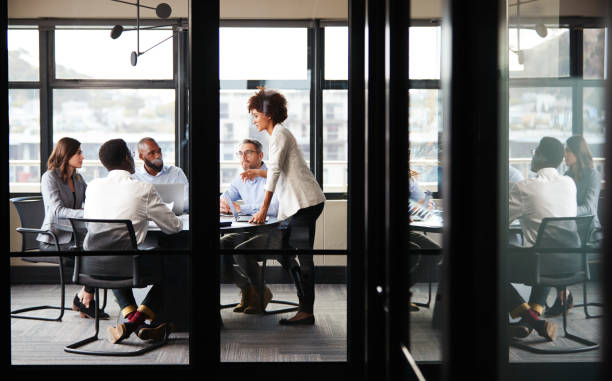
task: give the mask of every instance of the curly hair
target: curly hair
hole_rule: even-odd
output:
[[[258,92],[249,98],[248,103],[248,112],[255,110],[264,114],[270,117],[275,125],[284,122],[287,118],[287,102],[285,97],[280,93],[274,90],[270,90],[263,87],[258,87]]]

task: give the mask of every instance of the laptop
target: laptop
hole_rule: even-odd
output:
[[[153,184],[159,194],[161,198],[164,203],[169,203],[173,202],[172,211],[177,215],[182,215],[184,210],[184,189],[185,184],[179,183],[177,184]]]
[[[232,215],[233,215],[236,222],[249,222],[252,216],[253,215],[243,214],[239,214],[234,206],[232,201],[231,200],[227,195],[223,195],[223,196],[227,202],[229,204]],[[267,222],[268,221],[268,217],[266,217],[265,221]]]

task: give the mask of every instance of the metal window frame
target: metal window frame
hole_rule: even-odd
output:
[[[39,30],[39,81],[16,81],[8,82],[8,89],[39,89],[40,103],[40,171],[41,177],[47,168],[46,160],[50,155],[53,148],[53,90],[59,89],[175,89],[175,163],[188,174],[188,166],[186,146],[184,142],[188,135],[186,121],[186,117],[188,110],[186,102],[188,81],[186,74],[186,63],[185,50],[187,30],[187,21],[181,18],[165,20],[141,20],[141,26],[165,25],[171,23],[177,23],[171,28],[179,34],[173,40],[173,78],[161,80],[140,80],[136,79],[120,80],[98,79],[57,79],[55,75],[55,30],[62,27],[73,27],[77,30],[81,27],[90,27],[84,29],[96,29],[117,24],[130,25],[135,21],[128,19],[71,19],[49,18],[47,19],[8,19],[7,28],[21,26],[35,28]]]

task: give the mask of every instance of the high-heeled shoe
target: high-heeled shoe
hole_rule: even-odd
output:
[[[95,301],[93,298],[87,308],[80,300],[77,293],[74,298],[72,308],[75,311],[80,311],[80,318],[90,318],[95,319]],[[103,320],[107,320],[111,317],[108,314],[102,311],[98,311],[99,319]]]
[[[543,315],[547,317],[552,317],[559,316],[563,313],[567,314],[568,310],[573,307],[573,296],[570,292],[566,299],[567,299],[567,309],[564,309],[561,298],[557,297],[552,307],[548,308]]]

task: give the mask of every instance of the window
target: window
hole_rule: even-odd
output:
[[[538,35],[533,27],[525,26],[520,29],[520,50],[518,44],[516,27],[509,29],[509,67],[510,71],[509,92],[509,164],[520,171],[524,178],[535,177],[537,173],[531,172],[532,152],[544,135],[556,138],[565,145],[568,138],[574,135],[583,135],[593,155],[595,168],[603,175],[604,157],[604,87],[606,52],[605,47],[606,33],[604,28],[576,25],[559,20],[560,26],[547,24],[545,38]],[[566,361],[565,357],[549,356],[545,360],[526,351],[511,347],[509,355],[510,362]],[[589,338],[599,342],[600,330],[589,321],[579,317],[572,328],[576,331],[591,330]],[[595,277],[585,284],[589,301],[599,296],[599,280]],[[586,356],[579,361],[599,361],[600,354],[596,352],[584,352]],[[525,298],[530,295],[528,287],[518,283],[515,288]],[[521,246],[520,241],[511,232],[509,236],[512,244]],[[579,288],[568,287],[573,294],[583,294],[582,284]],[[557,170],[563,175],[568,169],[564,160]],[[561,319],[543,317],[561,327]],[[556,298],[557,292],[553,291],[549,296],[549,304]],[[597,267],[589,264],[591,273]],[[502,255],[515,255],[511,251]],[[531,303],[541,304],[536,301],[529,299]],[[579,204],[585,202],[578,199]]]
[[[38,89],[9,89],[9,192],[20,192],[39,191],[40,175],[40,105]]]
[[[323,31],[324,41],[324,77],[322,93],[323,110],[322,114],[323,132],[323,191],[328,192],[347,192],[348,188],[348,76],[348,28],[344,26],[326,26]]]
[[[417,172],[416,179],[420,187],[431,192],[439,192],[442,173],[440,165],[440,138],[442,131],[442,102],[440,92],[441,34],[441,26],[412,26],[409,30],[409,75],[410,83],[409,98],[410,170]]]
[[[310,81],[308,80],[307,57],[308,50],[307,29],[299,27],[289,28],[265,27],[220,27],[220,73],[221,87],[220,96],[221,112],[220,119],[221,191],[225,190],[231,181],[241,168],[240,163],[234,156],[237,145],[245,138],[256,139],[262,143],[264,152],[264,163],[268,157],[268,136],[266,132],[259,132],[252,123],[252,119],[247,108],[248,100],[257,90],[256,86],[264,86],[280,91],[287,100],[288,116],[283,125],[293,133],[306,161],[310,162]],[[284,53],[273,60],[262,60],[252,58],[264,54],[262,44],[253,44],[253,41],[274,42],[273,46],[283,46]],[[231,133],[225,129],[231,125]]]
[[[89,181],[106,173],[98,159],[98,149],[103,142],[112,138],[123,138],[133,149],[142,137],[150,136],[157,140],[163,152],[165,164],[175,165],[178,154],[175,149],[176,113],[173,47],[172,40],[163,43],[140,57],[137,66],[131,66],[129,61],[130,53],[136,46],[136,33],[125,33],[119,40],[110,39],[110,26],[64,26],[59,20],[56,25],[43,31],[12,26],[8,33],[9,57],[9,111],[10,115],[9,138],[10,193],[40,192],[40,176],[55,143],[66,135],[80,141],[86,159],[79,172]],[[141,52],[173,34],[170,29],[140,31]],[[49,79],[48,86],[39,82],[41,70]],[[50,100],[51,109],[40,101],[43,97]],[[137,160],[136,165],[140,167],[143,163]],[[40,46],[41,42],[52,46]],[[41,136],[49,137],[41,142]],[[45,52],[55,52],[51,56]]]
[[[583,31],[583,67],[584,79],[599,79],[606,78],[605,67],[605,58],[607,55],[606,46],[607,28],[585,28]]]
[[[55,30],[55,54],[56,78],[61,79],[166,79],[171,80],[173,76],[173,49],[171,40],[163,43],[139,57],[137,66],[132,66],[130,62],[130,53],[136,49],[136,32],[124,32],[119,39],[110,39],[110,28],[101,30],[72,29]],[[173,34],[171,30],[142,30],[140,34],[140,51],[143,51]]]
[[[116,89],[112,90],[92,89],[54,89],[53,94],[53,107],[54,145],[61,137],[68,136],[79,140],[85,157],[83,167],[79,171],[87,181],[105,175],[106,171],[99,161],[97,152],[100,146],[111,137],[124,139],[130,148],[137,152],[137,144],[140,139],[146,136],[154,137],[162,149],[165,164],[174,165],[175,150],[174,145],[175,137],[174,112],[174,90],[160,89]]]
[[[538,78],[569,77],[570,73],[569,47],[570,41],[570,32],[568,28],[555,28],[547,27],[548,31],[546,37],[540,37],[534,29],[516,28],[509,29],[509,65],[511,78]],[[520,31],[520,45],[517,31]]]
[[[9,82],[18,81],[39,81],[39,32],[35,29],[9,29],[8,34],[8,52]]]

